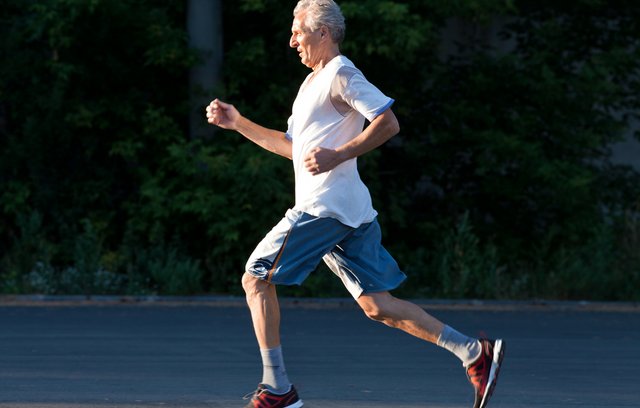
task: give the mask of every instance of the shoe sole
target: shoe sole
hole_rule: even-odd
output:
[[[495,341],[493,352],[493,357],[488,381],[484,392],[484,396],[478,408],[485,408],[494,390],[502,363],[506,346],[506,344],[503,340],[499,339]]]
[[[298,408],[303,407],[303,403],[302,400],[299,400],[294,403],[294,404],[286,406],[285,408]]]

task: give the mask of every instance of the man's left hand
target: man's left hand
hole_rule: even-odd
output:
[[[305,158],[304,163],[305,168],[312,174],[315,175],[332,170],[335,167],[342,162],[340,153],[334,150],[320,147],[317,147],[308,152]]]

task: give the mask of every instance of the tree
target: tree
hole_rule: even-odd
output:
[[[631,1],[577,1],[569,5],[546,1],[345,1],[340,2],[347,20],[347,36],[342,49],[373,83],[396,100],[393,108],[401,123],[401,133],[388,144],[360,158],[361,173],[370,188],[386,234],[385,242],[413,282],[402,290],[410,296],[638,299],[640,283],[637,238],[640,177],[632,168],[612,164],[607,149],[628,130],[628,120],[639,113],[639,6]],[[221,131],[213,138],[189,137],[188,72],[203,60],[199,50],[190,49],[185,4],[162,0],[131,1],[71,0],[32,1],[0,0],[0,23],[0,203],[0,291],[171,293],[219,292],[240,293],[239,279],[247,254],[293,200],[291,163],[270,155],[231,132]],[[222,11],[224,62],[217,94],[235,104],[244,114],[269,127],[284,129],[297,89],[307,72],[288,45],[292,5],[279,0],[243,0],[226,3]],[[328,276],[319,272],[297,295],[341,295]],[[456,48],[443,47],[453,21],[466,29]]]
[[[190,116],[190,133],[192,137],[205,137],[213,132],[213,128],[202,121],[202,112],[220,85],[220,74],[222,63],[222,7],[219,0],[189,0],[187,8],[187,29],[189,36],[189,48],[199,51],[199,62],[191,67],[189,74],[190,98],[191,109]]]

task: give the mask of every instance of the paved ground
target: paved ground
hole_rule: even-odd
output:
[[[243,407],[242,395],[253,390],[262,372],[247,310],[243,307],[200,304],[146,304],[112,305],[105,303],[53,305],[38,302],[30,305],[0,305],[0,407],[97,407],[101,408],[166,407]],[[505,364],[491,407],[640,407],[640,392],[636,376],[640,363],[640,315],[637,308],[600,310],[587,308],[483,307],[476,311],[471,307],[452,308],[436,304],[433,314],[464,332],[476,335],[481,329],[490,335],[505,337],[507,344]],[[448,353],[369,320],[348,303],[318,307],[289,305],[283,309],[283,339],[287,368],[307,407],[352,408],[472,407],[472,391],[457,360]]]

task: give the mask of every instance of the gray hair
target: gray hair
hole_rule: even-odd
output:
[[[327,27],[334,42],[339,44],[344,40],[346,27],[344,17],[338,4],[331,0],[299,0],[293,12],[294,17],[301,12],[306,12],[304,24],[307,28],[313,31],[317,30],[323,25]]]

